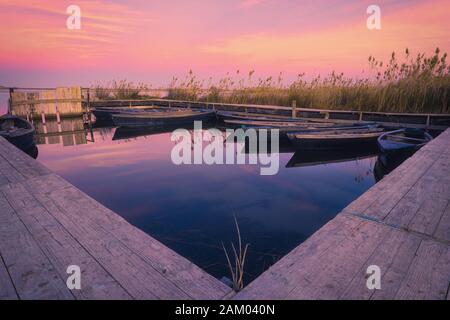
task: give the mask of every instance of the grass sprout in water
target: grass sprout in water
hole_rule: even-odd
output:
[[[248,242],[243,250],[242,244],[242,240],[238,223],[236,218],[234,215],[234,219],[238,238],[238,246],[237,250],[233,242],[231,243],[232,249],[234,256],[234,268],[231,261],[230,256],[222,241],[222,246],[226,257],[229,269],[232,277],[233,287],[234,291],[239,292],[244,286],[243,280],[244,272],[244,267],[247,250],[249,245]]]

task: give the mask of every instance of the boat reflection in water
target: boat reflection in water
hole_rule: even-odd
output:
[[[342,149],[332,150],[333,151],[325,150],[297,150],[287,164],[286,168],[302,167],[309,166],[343,162],[374,157],[378,156],[378,149],[374,145],[370,145],[365,148]]]
[[[378,156],[377,160],[374,166],[374,175],[377,183],[383,178],[383,177],[391,172],[403,163],[403,162],[414,154],[414,152],[406,152],[404,153],[399,153],[394,156],[392,155],[387,156],[386,154],[382,153]]]
[[[38,147],[33,143],[32,145],[25,149],[22,149],[23,153],[24,152],[34,159],[37,159],[39,152]]]
[[[181,128],[188,130],[194,130],[194,124],[189,125],[185,125],[181,126],[177,125],[169,125],[146,127],[116,127],[112,140],[123,140],[159,134],[165,133],[169,133]],[[202,129],[208,129],[214,126],[208,126],[207,123],[202,123]]]

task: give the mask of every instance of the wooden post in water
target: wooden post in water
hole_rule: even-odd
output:
[[[10,114],[12,114],[13,104],[13,94],[14,90],[13,88],[9,88],[9,96],[8,105],[8,109],[7,113]]]
[[[61,123],[60,114],[57,106],[56,108],[56,115],[57,123],[60,124]]]
[[[297,117],[296,104],[296,100],[292,100],[292,118],[296,118]]]

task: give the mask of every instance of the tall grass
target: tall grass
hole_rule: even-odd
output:
[[[92,87],[96,98],[100,100],[106,100],[115,99],[119,100],[136,99],[141,99],[142,95],[141,94],[149,90],[148,86],[142,83],[135,84],[125,79],[118,81],[114,80],[107,83],[106,85],[99,83]]]
[[[317,76],[309,80],[305,80],[305,74],[299,74],[296,80],[289,84],[284,84],[283,77],[281,73],[276,77],[253,79],[254,70],[250,72],[245,77],[241,77],[239,70],[232,76],[228,74],[217,82],[200,80],[191,70],[184,79],[174,78],[170,85],[167,98],[171,99],[214,102],[256,104],[266,104],[288,106],[295,100],[298,107],[393,112],[450,113],[450,68],[447,64],[447,53],[443,53],[437,48],[431,56],[420,53],[413,57],[407,48],[400,59],[394,51],[386,64],[371,56],[368,60],[371,75],[358,79],[347,77],[342,73],[333,72],[325,77]]]
[[[249,244],[246,244],[243,249],[241,236],[239,226],[236,217],[234,217],[235,224],[237,232],[238,240],[237,249],[233,242],[231,243],[232,249],[234,256],[234,265],[231,261],[229,253],[222,242],[222,246],[225,254],[232,279],[234,291],[238,292],[243,289],[244,284],[243,280],[244,274],[244,268],[247,251]]]

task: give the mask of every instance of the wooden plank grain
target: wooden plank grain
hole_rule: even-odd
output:
[[[0,255],[0,300],[14,300],[18,299],[17,293],[14,287],[14,285],[11,278],[10,277],[4,262],[3,258]]]
[[[60,199],[65,199],[65,201],[70,201],[73,210],[83,212],[84,217],[94,225],[107,226],[107,231],[145,261],[177,286],[187,292],[193,297],[205,299],[218,299],[229,293],[231,289],[189,261],[163,245],[158,241],[131,225],[122,218],[113,212],[68,183],[63,179],[56,175],[50,175],[42,179],[32,179],[27,182],[32,190],[42,190],[46,197],[50,197],[54,203],[61,203]],[[41,191],[34,192],[40,193]]]
[[[408,229],[414,231],[425,234],[431,236],[433,235],[448,205],[449,201],[440,198],[434,197],[428,197],[422,204],[420,208],[415,215],[411,221],[408,225]]]
[[[450,250],[449,246],[430,240],[424,240],[421,244],[404,280],[394,299],[423,300],[428,299],[439,300],[446,299],[450,278]]]
[[[308,267],[307,277],[311,280],[308,285],[298,286],[288,294],[288,299],[339,299],[352,279],[359,276],[358,272],[367,260],[379,246],[388,233],[390,229],[383,225],[369,221],[363,221],[360,226],[350,233],[348,237],[326,255],[322,256],[320,260]]]
[[[432,235],[438,239],[442,239],[446,241],[450,241],[450,202],[449,202],[436,227],[436,229]]]
[[[0,193],[0,253],[20,299],[73,299],[74,297],[67,287],[65,281],[58,275],[53,266],[45,255],[40,249],[33,237],[15,213],[4,196]]]
[[[89,255],[85,249],[68,233],[50,213],[46,211],[28,191],[23,184],[17,183],[0,188],[0,192],[2,192],[14,210],[33,235],[42,251],[45,253],[59,274],[63,279],[68,277],[66,271],[69,265],[76,265],[80,267],[81,271],[81,289],[72,291],[74,295],[77,299],[130,299],[129,295],[118,283],[114,278],[107,273],[93,257]]]
[[[343,295],[338,298],[343,299],[363,299],[365,300],[373,298],[374,295],[381,296],[387,299],[392,299],[397,291],[400,284],[399,280],[403,279],[410,264],[420,243],[420,238],[403,231],[392,228],[388,228],[388,232],[378,247],[374,251],[372,255],[365,261],[358,273],[348,285]],[[381,273],[381,289],[377,290],[367,288],[367,268],[372,265],[379,266]]]
[[[362,221],[357,218],[343,215],[342,214],[329,222],[313,235],[270,268],[233,297],[236,300],[261,299],[286,299],[292,291],[299,287],[303,288],[310,285],[311,282],[315,281],[316,274],[311,272],[315,268],[319,268],[322,263],[323,259],[348,237],[361,225]]]

